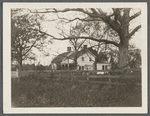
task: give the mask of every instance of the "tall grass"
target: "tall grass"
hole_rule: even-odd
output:
[[[130,107],[134,106],[139,107],[141,106],[141,87],[139,86],[134,85],[128,86],[119,86],[111,85],[113,86],[95,83],[91,83],[86,81],[78,81],[78,79],[72,79],[68,80],[64,78],[52,78],[36,77],[32,75],[27,77],[21,78],[19,82],[15,79],[12,79],[12,107],[127,107],[131,106]],[[117,95],[116,92],[116,87],[117,89]]]

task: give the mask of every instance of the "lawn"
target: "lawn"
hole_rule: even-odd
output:
[[[12,98],[11,96],[12,102],[12,107],[141,107],[141,86],[133,84],[127,85],[117,85],[119,86],[105,84],[93,83],[86,81],[80,81],[77,79],[68,80],[63,78],[51,79],[52,78],[37,77],[31,76],[33,77],[27,77],[21,78],[19,83],[17,79],[12,79],[11,83],[13,84],[11,86],[12,90]]]

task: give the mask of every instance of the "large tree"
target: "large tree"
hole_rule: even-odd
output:
[[[138,17],[141,13],[140,9],[139,11],[135,13],[131,13],[131,8],[112,8],[112,11],[108,11],[104,12],[101,8],[66,8],[62,10],[61,8],[61,10],[53,8],[54,9],[46,9],[42,11],[34,11],[32,12],[45,13],[55,13],[59,14],[59,13],[76,12],[82,13],[85,17],[86,18],[77,17],[73,19],[61,18],[63,20],[67,20],[68,22],[72,22],[78,20],[85,22],[102,21],[116,33],[119,39],[119,42],[114,41],[112,40],[108,40],[102,37],[88,36],[87,36],[83,34],[80,36],[77,38],[83,39],[88,39],[99,42],[102,42],[106,44],[112,44],[117,47],[119,48],[119,64],[120,68],[126,67],[128,63],[128,50],[129,42],[132,36],[141,28],[141,24],[140,24],[135,27],[131,29],[130,26],[133,22],[131,21]],[[72,35],[67,35],[62,37],[58,37],[54,36],[51,34],[46,33],[40,30],[41,33],[44,33],[48,35],[54,39],[61,40],[74,39],[78,37],[70,36]],[[59,18],[60,20],[60,17]]]
[[[12,61],[17,61],[19,65],[19,70],[23,69],[22,68],[22,64],[23,60],[31,59],[35,59],[33,51],[32,53],[32,48],[35,47],[41,48],[39,47],[43,44],[40,43],[44,41],[42,40],[46,38],[45,34],[41,33],[38,30],[37,32],[37,28],[39,28],[39,24],[35,17],[36,16],[31,16],[27,10],[23,9],[12,9],[11,12],[11,57]]]

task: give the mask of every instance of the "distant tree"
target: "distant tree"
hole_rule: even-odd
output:
[[[36,66],[36,70],[45,70],[47,68],[41,64],[40,64]]]
[[[129,53],[129,57],[128,55],[129,59],[128,57],[129,61],[129,66],[132,68],[140,68],[141,64],[141,50],[136,48],[134,47],[136,46],[130,46]]]
[[[44,38],[45,40],[46,36],[46,35],[38,31],[40,26],[40,25],[37,19],[36,20],[36,16],[31,15],[24,9],[12,9],[11,12],[11,57],[12,61],[17,61],[19,65],[19,70],[23,69],[22,68],[22,61],[28,59],[32,59],[32,61],[35,57],[33,52],[32,54],[32,48],[36,47],[40,49],[42,46],[41,41],[42,43]]]
[[[141,64],[141,50],[137,48],[133,45],[129,45],[128,56],[128,64],[127,65],[131,68],[140,68]],[[119,51],[117,49],[113,50],[111,48],[111,50],[108,54],[112,55],[111,56],[111,60],[113,70],[114,69],[119,68]]]

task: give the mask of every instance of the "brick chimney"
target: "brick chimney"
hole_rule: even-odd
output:
[[[71,52],[71,47],[67,47],[67,52]]]
[[[84,49],[87,49],[87,45],[84,45]]]

